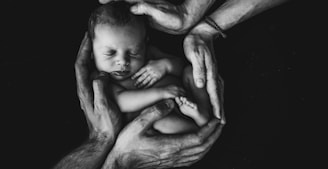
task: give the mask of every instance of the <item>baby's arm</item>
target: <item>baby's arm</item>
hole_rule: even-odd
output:
[[[163,99],[174,98],[178,96],[184,95],[184,91],[182,88],[175,86],[171,85],[166,87],[160,88],[153,88],[138,90],[116,90],[114,94],[116,98],[118,106],[122,112],[127,112],[125,113],[138,111],[155,103]]]
[[[153,47],[149,49],[149,59],[148,63],[132,76],[132,79],[135,79],[135,86],[139,88],[147,88],[151,86],[166,75],[167,74],[169,74],[181,77],[184,67],[185,63],[182,57],[175,57],[171,55],[166,54],[162,52],[157,49]]]
[[[164,66],[165,65],[167,75],[168,74],[173,74],[171,75],[181,76],[184,68],[185,67],[185,63],[182,57],[178,57],[170,55],[166,53],[164,53],[158,49],[154,47],[150,47],[149,51],[151,55],[152,55],[154,59],[156,59],[160,60],[161,64],[162,62]]]

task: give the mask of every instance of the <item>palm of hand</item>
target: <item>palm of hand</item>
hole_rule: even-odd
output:
[[[184,40],[184,50],[186,57],[191,63],[193,67],[193,74],[195,81],[196,85],[199,87],[203,87],[205,84],[207,78],[205,77],[208,72],[206,66],[206,59],[211,59],[209,60],[216,61],[212,59],[213,47],[213,43],[212,45],[213,40],[212,36],[208,36],[202,33],[195,32],[197,33],[192,33],[188,34]],[[214,62],[213,62],[209,64],[214,64]]]

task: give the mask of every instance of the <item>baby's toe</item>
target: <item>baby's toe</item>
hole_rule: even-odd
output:
[[[181,106],[183,103],[180,98],[181,97],[175,97],[175,100],[178,105]]]

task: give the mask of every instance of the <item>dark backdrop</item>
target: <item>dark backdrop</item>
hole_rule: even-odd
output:
[[[205,158],[195,165],[194,168],[247,168],[293,168],[310,164],[305,157],[310,149],[305,146],[307,141],[302,135],[306,130],[300,114],[305,108],[306,97],[303,91],[306,85],[302,76],[305,71],[303,68],[309,37],[305,32],[309,29],[303,26],[303,21],[306,15],[302,10],[305,5],[298,2],[293,1],[282,6],[270,10],[227,31],[228,39],[215,41],[215,48],[218,60],[219,72],[225,81],[225,108],[227,123],[219,139]],[[88,17],[91,12],[98,4],[96,0],[81,1],[71,0],[69,1],[13,2],[4,5],[5,11],[2,26],[5,42],[2,46],[6,52],[1,57],[1,82],[2,110],[3,132],[2,136],[5,158],[4,162],[8,162],[11,168],[50,168],[66,154],[81,144],[87,138],[87,125],[76,94],[76,86],[74,70],[74,62],[80,43],[87,28]],[[183,36],[174,36],[152,30],[152,42],[164,50],[172,54],[183,56],[182,45]]]

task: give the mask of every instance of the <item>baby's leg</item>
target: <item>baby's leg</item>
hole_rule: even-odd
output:
[[[212,110],[209,97],[207,92],[206,87],[202,88],[199,88],[195,85],[192,72],[192,68],[191,66],[187,66],[184,71],[183,78],[184,85],[187,89],[187,93],[190,93],[191,97],[196,104],[192,103],[192,102],[185,98],[181,97],[177,100],[176,98],[176,101],[180,101],[183,103],[181,107],[180,105],[180,110],[185,114],[189,116],[194,119],[196,123],[200,126],[204,125],[208,120],[211,113],[212,115]],[[187,106],[190,105],[192,106]]]
[[[160,132],[166,134],[174,134],[179,133],[190,132],[195,130],[199,128],[198,127],[193,120],[189,118],[189,117],[193,118],[191,116],[187,115],[188,117],[185,116],[179,112],[179,108],[181,110],[181,106],[181,105],[165,117],[159,120],[154,123],[153,127]],[[183,87],[183,83],[182,80],[174,76],[169,75],[165,75],[161,80],[156,83],[153,87],[161,87],[174,84],[175,85]],[[182,106],[182,107],[186,107],[184,106]]]
[[[153,124],[153,128],[162,133],[167,134],[173,134],[189,132],[195,131],[198,127],[193,120],[180,114],[177,110],[176,110],[172,112],[165,117],[157,121]]]

